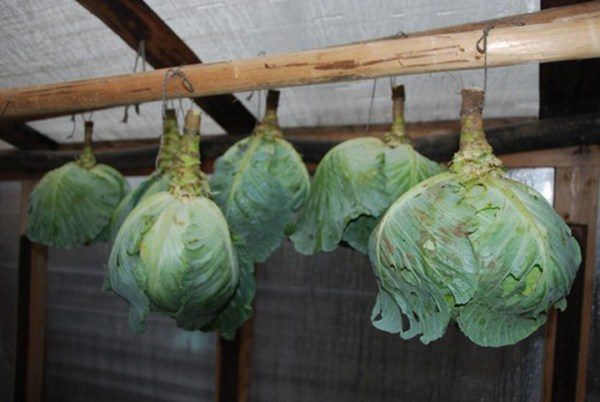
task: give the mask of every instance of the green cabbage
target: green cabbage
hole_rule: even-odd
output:
[[[394,99],[394,120],[390,132],[386,134],[383,140],[374,137],[358,138],[343,142],[330,150],[321,161],[317,169],[308,200],[299,217],[296,231],[291,237],[297,250],[304,254],[312,254],[321,251],[333,251],[341,241],[366,254],[369,236],[376,224],[377,220],[395,199],[421,181],[442,171],[442,166],[426,158],[415,151],[405,133],[402,104],[403,96],[403,87],[397,87]]]
[[[127,182],[121,174],[111,167],[103,164],[96,164],[91,145],[92,124],[88,122],[86,126],[86,144],[79,158],[47,173],[33,189],[29,200],[27,236],[34,242],[64,248],[71,248],[88,244],[92,242],[108,240],[108,231],[110,219],[116,207],[126,194],[129,189]]]
[[[251,136],[238,142],[217,160],[211,184],[215,200],[225,215],[232,231],[241,237],[254,261],[262,262],[279,246],[285,235],[292,231],[297,211],[301,208],[308,194],[310,185],[308,172],[300,156],[284,138],[278,124],[275,106],[270,105],[267,109],[264,119]],[[278,93],[270,90],[271,103]]]
[[[504,177],[501,162],[494,156],[483,131],[481,120],[482,91],[466,90],[463,96],[462,126],[460,151],[455,154],[450,171],[430,178],[407,192],[392,204],[370,237],[369,254],[380,289],[371,319],[375,327],[401,336],[406,339],[419,335],[422,342],[427,343],[442,336],[450,320],[456,321],[464,334],[477,344],[483,346],[500,346],[516,343],[531,334],[546,321],[548,308],[555,306],[562,309],[581,260],[580,250],[568,227],[543,197],[530,187]]]
[[[171,176],[170,170],[176,158],[179,144],[179,139],[180,135],[177,125],[176,111],[173,109],[167,109],[163,120],[163,134],[161,138],[161,143],[157,159],[156,169],[149,177],[144,180],[133,190],[126,195],[124,199],[120,202],[112,216],[110,226],[110,237],[114,241],[120,227],[126,218],[137,204],[145,198],[159,192],[167,190],[169,185]]]
[[[161,312],[173,318],[180,327],[190,330],[208,330],[227,308],[229,302],[239,296],[234,294],[238,288],[240,273],[236,253],[225,218],[217,205],[208,198],[209,190],[200,169],[199,148],[199,112],[188,112],[185,132],[181,138],[177,166],[172,172],[172,179],[168,191],[159,192],[142,200],[127,217],[119,230],[109,259],[107,286],[130,303],[130,326],[136,333],[145,330],[145,320],[150,311]]]

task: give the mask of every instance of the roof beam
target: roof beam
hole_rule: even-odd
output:
[[[551,13],[540,12],[514,17],[512,25],[495,28],[488,35],[486,56],[479,51],[483,31],[471,25],[454,27],[452,32],[437,34],[431,30],[425,37],[421,34],[320,49],[215,63],[187,65],[182,70],[193,87],[191,92],[183,88],[181,82],[171,81],[167,89],[168,97],[217,95],[241,91],[298,86],[328,82],[347,81],[388,76],[450,71],[487,67],[496,67],[528,63],[591,58],[600,56],[600,0],[579,5],[562,7]],[[45,85],[0,90],[0,105],[4,105],[4,118],[19,119],[70,113],[163,99],[165,69],[146,72]]]
[[[55,141],[27,125],[22,123],[9,123],[0,123],[0,139],[20,149],[41,150],[55,150],[59,148],[59,144]]]
[[[367,135],[381,138],[390,128],[390,123],[386,124],[371,124],[367,134],[365,125],[326,126],[306,127],[293,127],[281,128],[287,140],[305,140],[330,142],[335,141],[339,142],[358,137]],[[412,138],[436,136],[460,132],[460,120],[439,120],[441,121],[417,122],[406,122],[406,133]],[[94,141],[94,150],[118,150],[138,148],[142,148],[159,144],[159,138],[152,138],[129,139],[109,141]],[[536,117],[506,117],[485,119],[484,124],[487,129],[493,129],[503,127],[520,125],[537,121]],[[59,150],[80,150],[83,146],[82,142],[60,143]],[[202,136],[203,141],[212,138],[211,134]]]
[[[595,150],[600,142],[600,113],[547,119],[516,125],[486,129],[487,137],[496,154],[500,155],[538,150],[580,146],[583,151],[587,148]],[[79,154],[80,150],[61,150],[57,151],[9,151],[0,153],[0,177],[8,177],[17,173],[24,174],[37,174],[59,166],[73,159]],[[158,148],[158,143],[132,148],[96,150],[96,157],[99,162],[106,163],[128,174],[150,171],[153,167]],[[412,139],[415,148],[424,155],[438,161],[448,161],[458,148],[460,134],[456,131],[451,133],[416,137]],[[287,138],[303,156],[303,161],[313,168],[330,149],[341,142],[341,138],[319,139],[287,136]],[[244,137],[236,135],[203,136],[201,150],[201,156],[204,170],[208,171],[212,170],[212,163],[237,141]],[[579,157],[586,157],[584,152]]]
[[[132,48],[137,51],[141,39],[145,41],[145,54],[147,62],[157,69],[193,64],[202,63],[200,59],[143,0],[114,0],[108,1],[86,0],[76,0],[84,7],[103,22]],[[224,94],[193,99],[196,103],[228,133],[241,134],[251,132],[256,123],[256,119],[233,94]]]

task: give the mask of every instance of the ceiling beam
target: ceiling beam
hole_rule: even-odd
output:
[[[600,143],[600,113],[546,119],[523,124],[487,129],[487,137],[497,156],[511,153],[579,146],[584,153],[588,148],[596,150],[596,145]],[[72,160],[79,154],[80,150],[61,150],[57,151],[9,151],[0,153],[0,177],[10,177],[18,173],[25,175],[36,174],[52,169]],[[149,172],[154,166],[159,144],[149,144],[130,149],[108,149],[96,151],[96,157],[99,162],[108,164],[128,174],[135,172]],[[459,132],[424,136],[413,138],[414,147],[424,155],[438,161],[449,161],[459,144]],[[293,138],[287,137],[303,157],[304,162],[313,168],[331,148],[341,142],[340,138],[326,139],[314,139],[298,137]],[[202,137],[201,155],[204,171],[210,171],[214,161],[243,136],[239,135],[217,135]]]
[[[88,0],[76,0],[84,7],[103,22],[114,32],[124,40],[132,49],[137,50],[141,40],[145,40],[145,54],[147,62],[157,69],[202,63],[200,59],[154,11],[143,0],[112,0],[108,1]],[[224,94],[199,98],[194,98],[195,102],[227,132],[233,134],[246,134],[251,132],[256,123],[256,119],[233,94]]]
[[[464,24],[454,27],[451,32],[440,34],[430,31],[427,37],[419,34],[327,48],[215,63],[188,65],[182,68],[193,90],[185,91],[181,82],[171,81],[167,88],[168,98],[206,96],[253,90],[307,85],[320,83],[359,80],[387,76],[426,73],[512,65],[528,63],[591,58],[600,56],[600,1],[592,1],[584,5],[561,7],[552,13],[539,12],[515,17],[512,25],[495,28],[488,33],[486,57],[480,51],[482,29],[475,29],[472,23],[466,32]],[[166,69],[147,72],[36,86],[0,90],[0,105],[4,105],[4,119],[27,119],[117,106],[128,104],[160,100],[164,94],[163,84]]]
[[[54,150],[59,149],[59,143],[44,135],[26,124],[20,123],[0,123],[0,139],[20,149],[31,150]]]
[[[367,135],[381,138],[390,128],[390,124],[371,124],[367,134],[365,125],[326,126],[308,127],[290,127],[282,129],[286,140],[306,140],[331,142],[336,141],[340,142],[346,140]],[[406,122],[406,132],[412,139],[426,136],[435,136],[455,133],[460,130],[460,120],[443,120],[441,121],[419,122]],[[109,141],[94,141],[94,150],[111,150],[141,148],[149,146],[158,146],[159,138],[151,138],[129,139]],[[484,119],[485,128],[492,129],[534,122],[538,118],[530,117],[506,117],[498,118]],[[60,143],[59,150],[82,150],[83,142]],[[203,135],[203,141],[213,135]]]

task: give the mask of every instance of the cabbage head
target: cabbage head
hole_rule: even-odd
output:
[[[122,175],[112,167],[102,164],[97,164],[91,147],[92,123],[86,122],[86,144],[79,158],[47,173],[34,188],[29,199],[27,235],[31,241],[49,246],[64,248],[72,248],[98,241],[108,241],[109,223],[114,210],[129,190],[128,184]]]
[[[369,254],[379,286],[379,293],[371,318],[374,326],[385,331],[399,334],[404,340],[419,335],[423,344],[441,338],[450,320],[455,321],[466,336],[480,346],[500,346],[513,344],[527,337],[546,321],[548,308],[555,306],[562,309],[581,260],[580,250],[568,227],[544,198],[532,188],[505,177],[501,162],[495,157],[483,131],[481,115],[483,91],[465,90],[463,94],[462,128],[460,149],[454,156],[450,171],[435,176],[421,183],[398,198],[386,212],[370,237]]]
[[[209,193],[200,168],[198,127],[200,123],[199,111],[190,111],[186,117],[186,128],[181,138],[177,166],[173,171],[169,189],[144,198],[126,218],[118,232],[109,258],[107,286],[130,303],[129,317],[131,329],[138,333],[144,331],[146,318],[150,311],[160,312],[173,318],[180,327],[189,330],[199,330],[206,329],[217,320],[238,288],[240,273],[236,253],[225,218],[217,205],[208,198]]]
[[[269,91],[268,107],[263,120],[256,128],[251,136],[236,143],[221,157],[217,160],[211,186],[215,200],[224,213],[233,233],[241,237],[254,261],[262,262],[280,245],[285,235],[293,231],[297,213],[304,203],[308,194],[310,186],[309,176],[301,157],[289,142],[285,140],[278,124],[276,110],[276,98],[279,92]]]
[[[120,227],[125,219],[137,204],[145,198],[159,192],[168,190],[171,176],[171,169],[177,156],[180,135],[177,123],[177,118],[175,109],[167,109],[163,118],[163,131],[160,148],[157,157],[156,169],[150,176],[145,179],[133,190],[127,194],[117,207],[111,219],[110,230],[110,237],[114,241]]]
[[[395,87],[394,100],[394,120],[390,132],[385,135],[383,140],[373,137],[358,138],[346,141],[332,148],[321,161],[316,171],[308,200],[299,217],[296,231],[291,237],[297,251],[306,254],[313,254],[320,251],[332,251],[342,242],[363,253],[367,252],[368,239],[378,219],[394,200],[418,183],[433,175],[443,171],[443,167],[418,153],[412,146],[405,132],[402,103],[403,99],[403,87]]]

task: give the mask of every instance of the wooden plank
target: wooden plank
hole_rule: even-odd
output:
[[[0,124],[0,139],[20,149],[37,149],[54,150],[59,148],[59,144],[55,141],[44,135],[26,124],[14,122],[16,123],[6,123]]]
[[[582,12],[579,6],[562,7],[552,21],[527,24],[528,20],[539,18],[537,12],[528,17],[520,16],[514,25],[492,29],[488,37],[487,58],[476,49],[482,35],[481,29],[461,32],[437,34],[431,32],[426,36],[413,36],[360,43],[337,47],[202,65],[189,65],[182,69],[193,88],[188,92],[177,79],[168,85],[168,97],[214,95],[244,91],[398,75],[481,68],[486,60],[489,67],[528,63],[591,58],[600,56],[600,1],[594,1]],[[5,119],[31,119],[42,116],[50,116],[162,99],[165,70],[45,85],[0,90],[0,103],[3,107]]]
[[[390,124],[375,124],[370,126],[368,133],[366,133],[366,125],[332,126],[306,127],[294,127],[282,128],[286,138],[298,139],[323,140],[329,141],[334,140],[341,141],[367,135],[381,138],[390,128]],[[412,138],[457,133],[460,129],[460,120],[443,120],[442,121],[420,122],[406,122],[406,133]],[[94,150],[118,149],[129,149],[150,146],[157,146],[160,138],[144,138],[142,139],[131,139],[112,141],[94,141]],[[485,119],[484,124],[486,128],[491,129],[502,127],[508,127],[535,122],[538,118],[526,117],[506,117]],[[59,150],[81,150],[84,142],[75,142],[73,143],[60,143]],[[203,139],[212,136],[206,134]]]
[[[576,393],[581,333],[582,328],[581,324],[584,295],[584,279],[587,270],[594,270],[593,266],[586,266],[583,260],[567,299],[567,309],[563,312],[552,311],[552,322],[547,326],[554,334],[551,351],[547,349],[547,364],[552,361],[552,366],[546,371],[553,373],[549,379],[552,386],[545,389],[544,400],[559,402],[576,401]],[[586,251],[587,225],[570,225],[573,235],[580,245],[583,255]]]
[[[515,168],[554,167],[566,167],[576,165],[582,167],[591,167],[600,166],[600,145],[594,145],[587,148],[587,151],[582,151],[582,147],[578,146],[543,150],[527,152],[521,152],[504,155],[500,155],[500,158],[506,167]]]
[[[39,402],[43,399],[45,330],[46,312],[47,278],[47,247],[33,243],[22,233],[20,240],[19,263],[17,321],[17,347],[15,361],[15,402]],[[25,232],[29,192],[33,189],[34,182],[22,182],[21,209],[21,233]]]
[[[594,261],[584,254],[582,266],[587,269],[579,273],[572,290],[570,311],[561,314],[554,312],[551,316],[548,324],[544,390],[543,401],[585,401],[585,383],[587,368],[587,353],[589,346],[589,322],[591,313],[592,285]],[[578,60],[540,64],[540,118],[554,118],[597,111],[600,106],[600,85],[595,78],[600,67],[600,59]],[[583,231],[587,231],[587,238],[583,239],[584,243],[595,238],[598,187],[587,181],[595,180],[597,184],[599,166],[595,156],[591,158],[584,138],[580,147],[576,152],[578,157],[557,168],[555,184],[555,209],[569,222],[582,225]],[[589,6],[585,0],[541,0],[541,9],[565,6]],[[590,246],[588,242],[582,246],[583,253],[589,253]],[[580,175],[582,171],[586,171],[584,180]],[[596,248],[592,242],[591,249]]]
[[[217,369],[215,402],[249,402],[250,370],[252,353],[253,335],[253,320],[251,318],[238,329],[235,339],[230,341],[219,337],[217,347]]]
[[[137,51],[140,41],[145,40],[145,54],[147,62],[158,69],[176,66],[203,63],[200,59],[143,0],[113,0],[107,1],[85,0],[76,0],[84,7],[103,22],[126,42],[133,49]],[[233,94],[224,94],[223,95],[194,98],[195,102],[227,132],[237,134],[250,133],[256,124],[255,118]]]
[[[555,186],[556,190],[555,207],[558,213],[568,222],[587,226],[587,234],[585,252],[582,256],[585,266],[590,268],[584,272],[583,281],[583,293],[581,313],[581,324],[577,372],[576,401],[581,402],[585,400],[585,391],[589,345],[589,334],[593,293],[593,277],[594,273],[591,267],[595,267],[595,256],[596,228],[598,205],[598,196],[600,177],[600,167],[587,167],[573,166],[556,168]]]

